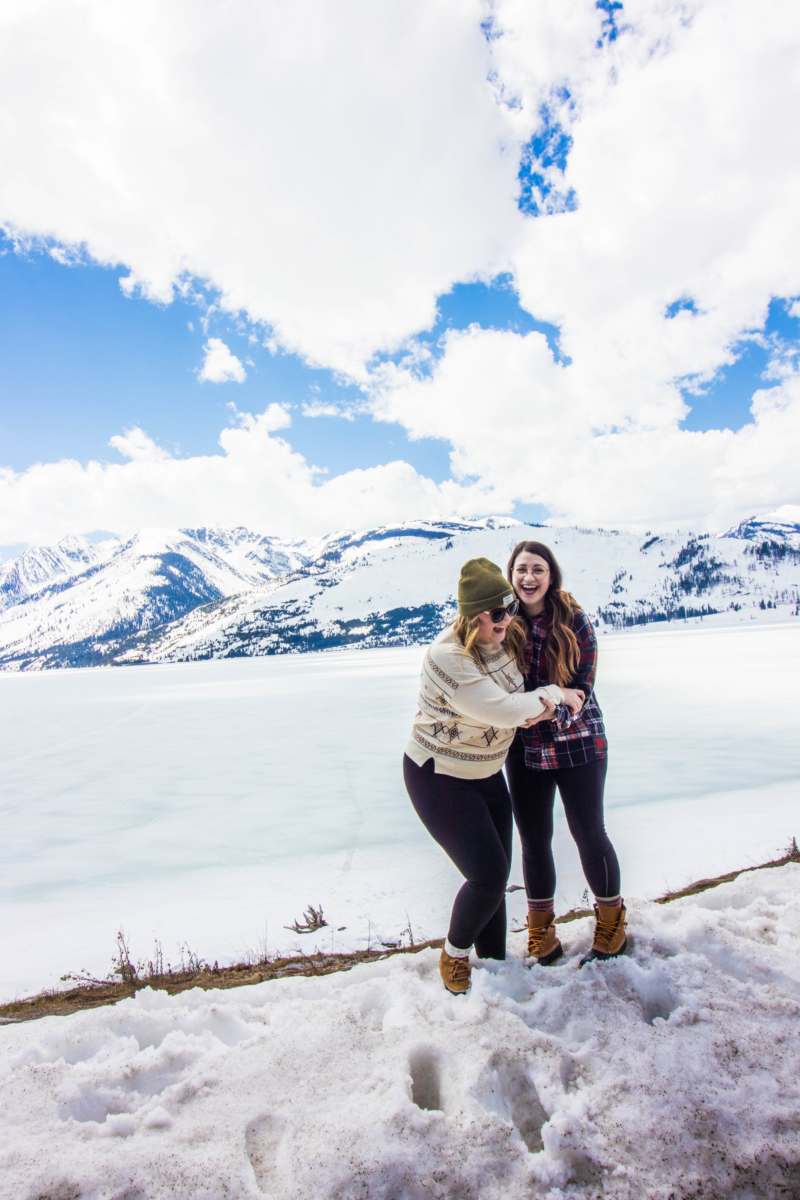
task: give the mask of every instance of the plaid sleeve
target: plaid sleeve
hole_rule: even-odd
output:
[[[570,682],[570,688],[579,689],[585,693],[586,701],[590,697],[595,681],[597,665],[597,640],[592,626],[588,618],[582,610],[576,610],[573,615],[573,631],[578,641],[580,654],[578,666]]]
[[[596,674],[597,660],[597,642],[592,626],[582,610],[576,610],[573,614],[573,629],[579,644],[579,662],[577,668],[570,681],[569,688],[578,689],[584,692],[586,702],[590,698]],[[567,730],[577,718],[566,705],[558,705],[553,722],[560,733]]]

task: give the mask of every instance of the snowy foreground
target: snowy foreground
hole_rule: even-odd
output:
[[[735,883],[665,906],[637,901],[628,915],[634,946],[627,958],[578,970],[577,958],[591,940],[588,920],[564,927],[568,959],[556,968],[527,970],[519,957],[475,971],[471,995],[453,999],[439,984],[435,951],[395,958],[328,977],[273,981],[231,992],[188,992],[174,998],[147,990],[111,1008],[0,1028],[0,1197],[98,1200],[186,1200],[270,1196],[278,1200],[442,1200],[595,1197],[623,1200],[738,1197],[743,1200],[800,1195],[800,865],[742,875]]]
[[[400,762],[416,702],[422,647],[0,676],[0,759],[2,765],[0,864],[0,1001],[31,994],[84,967],[101,977],[110,969],[116,931],[124,927],[135,956],[147,959],[159,939],[166,961],[179,964],[182,944],[212,962],[238,962],[250,953],[356,949],[398,939],[410,923],[416,941],[443,936],[460,876],[418,822],[402,785]],[[652,898],[694,880],[774,859],[800,831],[800,628],[796,623],[728,630],[703,626],[602,636],[597,690],[609,727],[608,827],[621,858],[625,897]],[[581,906],[585,882],[560,812],[556,835],[559,911]],[[322,904],[329,926],[318,935],[299,937],[285,930],[309,903]],[[512,925],[520,925],[526,908],[522,891],[508,896]],[[515,848],[512,882],[521,883],[520,848]]]

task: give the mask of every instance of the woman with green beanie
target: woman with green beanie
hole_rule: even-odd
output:
[[[516,617],[518,601],[499,567],[485,558],[465,562],[458,583],[458,618],[429,646],[423,661],[418,708],[404,757],[404,779],[413,806],[429,833],[442,847],[466,879],[453,904],[448,934],[439,963],[444,985],[456,995],[467,991],[470,981],[469,953],[473,946],[479,958],[505,959],[506,945],[505,891],[511,862],[512,816],[510,799],[502,769],[517,728],[552,718],[556,704],[580,704],[576,694],[552,684],[526,693],[521,668],[526,632]]]

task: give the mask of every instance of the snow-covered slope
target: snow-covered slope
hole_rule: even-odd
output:
[[[75,665],[102,661],[105,642],[140,630],[158,627],[207,602],[250,588],[289,572],[308,561],[300,546],[240,529],[145,530],[124,543],[106,544],[100,553],[82,539],[70,538],[48,550],[30,551],[2,568],[10,588],[15,585],[19,594],[0,616],[0,642],[4,658],[28,660],[44,653],[47,665]]]
[[[409,523],[357,532],[340,532],[313,541],[289,542],[237,530],[144,530],[100,565],[28,596],[0,615],[0,667],[15,669],[269,654],[357,645],[392,645],[424,640],[434,636],[453,612],[458,572],[466,558],[484,555],[504,565],[514,544],[525,537],[544,541],[553,548],[564,570],[565,583],[601,628],[615,628],[722,613],[747,617],[773,611],[797,615],[800,602],[800,526],[753,518],[722,535],[636,535],[617,531],[529,527],[504,518],[481,521]]]
[[[258,597],[273,581],[327,570],[335,563],[339,569],[353,570],[375,547],[445,540],[452,535],[511,523],[493,520],[439,524],[425,522],[359,532],[341,531],[318,538],[294,541],[257,534],[243,528],[151,529],[143,530],[127,542],[93,547],[83,539],[71,538],[50,549],[31,551],[3,566],[11,600],[0,614],[0,664],[14,668],[91,665],[113,661],[121,648],[136,632],[159,630],[201,606],[233,596]]]
[[[63,584],[107,561],[118,550],[119,544],[115,538],[99,544],[89,543],[86,539],[69,535],[53,546],[31,548],[18,557],[0,565],[0,611],[21,603],[45,589]]]
[[[199,1197],[365,1200],[611,1200],[796,1197],[800,1192],[800,1043],[800,865],[748,873],[710,892],[670,904],[634,903],[629,910],[630,955],[578,970],[578,958],[591,942],[587,919],[563,927],[568,956],[562,966],[528,970],[519,956],[523,934],[512,940],[512,959],[474,970],[471,994],[455,998],[442,989],[433,949],[326,977],[277,980],[231,991],[190,991],[177,996],[146,990],[112,1007],[0,1028],[0,1197],[193,1199]]]
[[[800,550],[800,523],[781,520],[777,514],[768,514],[762,517],[746,519],[722,536],[729,538],[738,538],[760,543],[766,540],[772,541],[791,549]]]
[[[118,661],[159,661],[311,650],[358,644],[369,646],[424,641],[434,636],[454,612],[457,577],[463,560],[482,555],[504,565],[515,542],[526,537],[547,542],[561,563],[567,585],[600,627],[616,628],[719,612],[759,612],[779,607],[787,614],[796,612],[800,593],[800,554],[782,541],[733,537],[646,536],[606,531],[515,526],[457,531],[440,526],[438,538],[401,534],[348,547],[331,566],[315,566],[256,594],[244,594],[198,609],[170,625],[143,636],[115,652]]]

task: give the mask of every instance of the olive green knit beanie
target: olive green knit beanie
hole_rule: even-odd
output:
[[[514,596],[513,589],[498,566],[486,558],[478,558],[467,561],[462,567],[458,585],[458,611],[462,616],[473,617],[483,612],[512,603]]]

